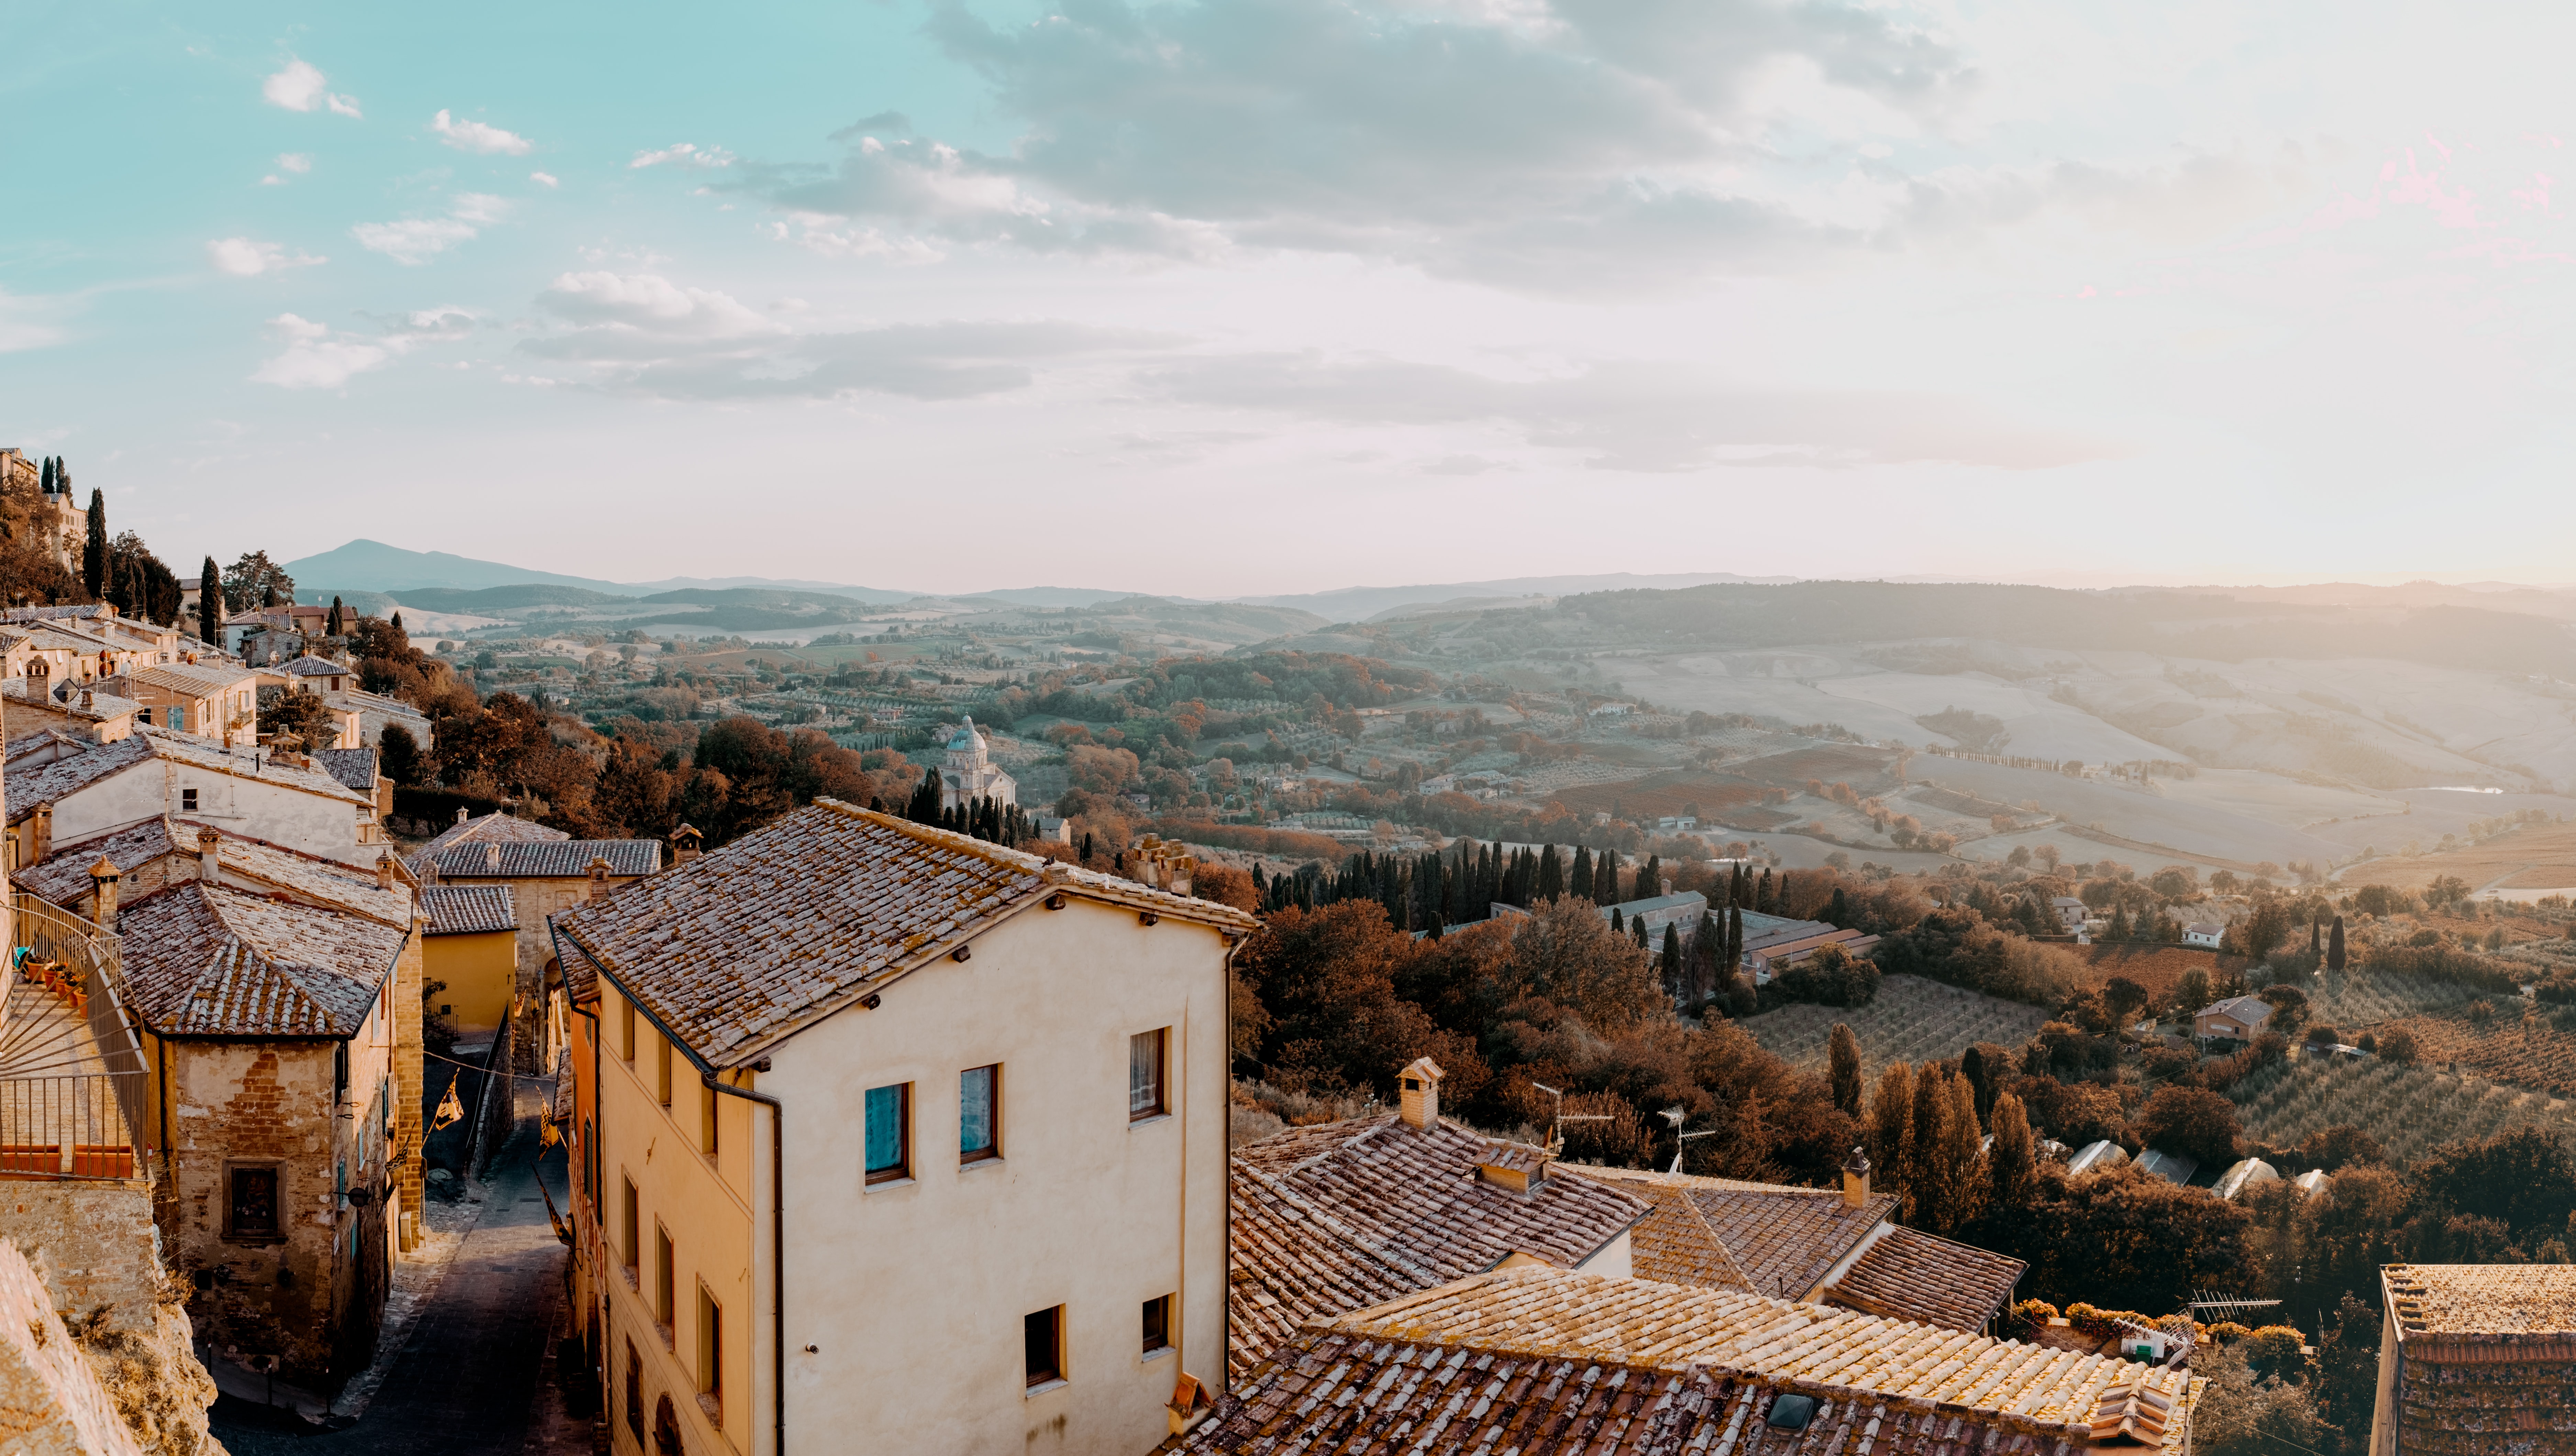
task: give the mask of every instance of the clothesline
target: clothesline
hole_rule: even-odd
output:
[[[552,1082],[560,1079],[561,1074],[527,1074],[493,1069],[428,1051],[424,1048],[422,1054],[426,1057],[446,1062],[459,1067],[484,1073],[523,1080]]]

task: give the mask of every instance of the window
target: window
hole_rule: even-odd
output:
[[[183,812],[193,813],[199,811],[199,791],[194,788],[183,788],[181,792],[181,807]]]
[[[722,1310],[702,1284],[697,1292],[697,1364],[699,1389],[703,1395],[720,1399],[722,1392]]]
[[[1168,1295],[1144,1301],[1142,1308],[1142,1354],[1149,1356],[1171,1348],[1171,1319],[1173,1296]]]
[[[655,1318],[667,1343],[672,1339],[674,1332],[674,1247],[668,1232],[657,1223],[654,1252],[654,1304]]]
[[[235,1167],[229,1170],[228,1237],[241,1240],[266,1240],[281,1237],[279,1171],[275,1166]]]
[[[1166,1111],[1165,1080],[1165,1048],[1168,1028],[1130,1036],[1130,1120],[1135,1121],[1161,1115]]]
[[[1024,1319],[1025,1385],[1032,1390],[1064,1380],[1062,1341],[1063,1305],[1026,1315]]]
[[[630,1339],[625,1342],[627,1359],[626,1368],[625,1412],[630,1429],[639,1447],[645,1441],[644,1412],[642,1393],[642,1363],[639,1354]]]
[[[631,1282],[641,1266],[639,1203],[637,1189],[630,1179],[622,1179],[623,1189],[622,1216],[622,1248],[625,1266]]]
[[[184,732],[187,728],[188,716],[186,708],[182,705],[172,705],[167,710],[167,726],[173,730]]]
[[[630,1063],[634,1060],[636,1048],[636,1014],[633,1002],[621,999],[622,1058]]]
[[[701,1083],[701,1144],[703,1153],[710,1157],[717,1155],[719,1140],[719,1095],[711,1085]]]
[[[970,1163],[999,1157],[998,1122],[998,1091],[1001,1068],[996,1064],[963,1071],[960,1078],[960,1120],[959,1146],[961,1163]]]
[[[659,1103],[666,1108],[671,1107],[673,1102],[673,1071],[672,1044],[667,1038],[657,1035],[655,1041],[657,1056],[657,1085]]]
[[[153,724],[152,708],[147,706],[139,709],[136,714],[137,721],[144,725],[149,726]]]
[[[591,1200],[595,1210],[596,1198],[597,1147],[591,1121],[584,1118],[580,1134],[583,1152],[582,1172],[583,1176],[582,1192],[585,1198]]]
[[[869,1089],[865,1095],[865,1181],[871,1185],[909,1178],[909,1128],[911,1083]]]

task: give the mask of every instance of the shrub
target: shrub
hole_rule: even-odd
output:
[[[2410,1033],[2402,1029],[2393,1029],[2378,1039],[2376,1053],[2382,1059],[2401,1064],[2412,1064],[2419,1058],[2415,1040]]]
[[[2191,1071],[2198,1063],[2197,1055],[2185,1049],[2159,1045],[2150,1047],[2144,1055],[2144,1065],[2148,1074],[2160,1079],[2169,1079]]]
[[[2207,1334],[2211,1342],[2221,1344],[2233,1343],[2244,1338],[2252,1332],[2246,1326],[2234,1321],[2223,1321],[2207,1327]]]
[[[2247,1362],[2261,1375],[2285,1375],[2297,1369],[2302,1359],[2304,1340],[2299,1330],[2288,1326],[2272,1325],[2253,1330],[2243,1341]]]
[[[2061,1316],[2061,1311],[2055,1306],[2039,1299],[2030,1299],[2018,1302],[2013,1308],[2014,1315],[2032,1326],[2043,1326]]]
[[[2367,1054],[2376,1054],[2378,1047],[2378,1040],[2374,1033],[2364,1032],[2360,1036],[2356,1044],[2358,1049]]]

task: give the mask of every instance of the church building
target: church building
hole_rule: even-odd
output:
[[[1002,805],[1016,805],[1016,785],[1012,777],[989,761],[984,740],[967,715],[962,726],[948,740],[945,766],[940,769],[942,810],[953,810],[979,799],[990,799]]]

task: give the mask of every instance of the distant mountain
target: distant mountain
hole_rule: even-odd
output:
[[[1753,578],[1729,573],[1639,574],[1619,573],[1522,578],[1474,582],[1388,587],[1356,587],[1311,594],[1239,597],[1227,599],[1252,604],[1295,608],[1316,613],[1335,623],[1365,620],[1393,608],[1423,603],[1441,603],[1460,598],[1551,596],[1618,590],[1668,590],[1712,584],[1781,584],[1795,579],[1788,577]]]
[[[610,596],[631,598],[683,590],[717,590],[746,587],[820,592],[869,603],[894,603],[912,599],[917,593],[811,581],[786,581],[757,577],[677,578],[641,583],[621,583],[573,576],[436,552],[419,552],[359,538],[332,550],[283,564],[297,583],[299,598],[307,600],[352,592],[378,593],[398,597],[424,591],[476,592],[489,589],[536,585],[581,589]],[[579,604],[571,599],[492,602],[485,605]],[[423,600],[423,609],[467,612],[468,607],[434,606]]]
[[[969,594],[954,599],[969,602],[990,601],[1041,609],[1087,607],[1104,602],[1122,600],[1135,594],[1131,592],[1099,589],[1036,587],[991,591]]]

